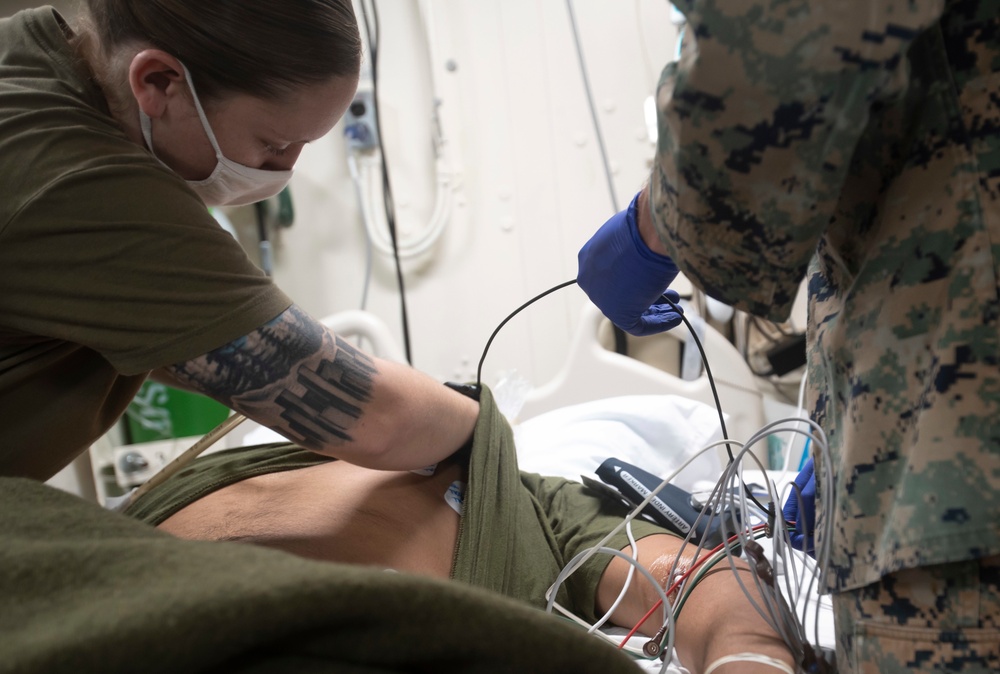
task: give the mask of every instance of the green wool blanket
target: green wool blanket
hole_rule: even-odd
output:
[[[464,584],[302,559],[284,553],[243,544],[179,540],[152,527],[37,482],[16,478],[0,478],[0,672],[95,674],[123,672],[271,672],[369,674],[392,672],[634,674],[640,670],[629,657],[579,628],[512,599]],[[490,433],[477,433],[476,443],[506,432],[489,400],[480,420],[492,422]],[[502,561],[492,558],[478,563],[487,567]]]

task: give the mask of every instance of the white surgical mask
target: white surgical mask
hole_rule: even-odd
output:
[[[182,65],[187,82],[192,94],[195,106],[205,132],[215,152],[217,164],[210,176],[202,180],[186,182],[202,199],[207,206],[237,206],[249,204],[269,198],[279,193],[289,183],[293,170],[266,170],[249,167],[230,160],[224,156],[208,121],[193,84],[189,71]],[[141,132],[148,148],[154,154],[151,130],[151,119],[139,108]]]

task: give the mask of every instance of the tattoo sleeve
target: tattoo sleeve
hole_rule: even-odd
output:
[[[365,404],[370,401],[373,378],[377,371],[371,358],[331,332],[304,312],[293,306],[271,321],[247,335],[202,356],[168,368],[169,372],[179,380],[279,432],[300,445],[313,449],[352,441],[351,429],[364,413]]]

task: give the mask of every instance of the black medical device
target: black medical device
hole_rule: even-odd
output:
[[[719,509],[712,518],[709,504],[704,507],[705,515],[698,519],[703,510],[690,493],[671,484],[665,484],[641,512],[656,523],[681,536],[686,536],[695,528],[690,540],[697,544],[703,544],[708,548],[713,548],[724,542],[724,532],[732,528],[733,520],[738,518],[729,508]],[[604,461],[595,472],[605,484],[613,486],[624,500],[637,508],[663,481],[654,475],[636,466],[612,457]]]

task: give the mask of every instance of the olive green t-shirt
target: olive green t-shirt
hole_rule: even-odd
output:
[[[599,544],[626,516],[630,509],[576,482],[519,471],[512,429],[496,405],[491,389],[482,387],[480,409],[468,462],[468,480],[461,502],[462,522],[454,555],[452,579],[545,608],[547,590],[576,555]],[[333,460],[287,443],[227,450],[199,458],[132,503],[124,514],[157,526],[183,508],[217,490],[255,476],[308,467]],[[591,622],[597,619],[597,586],[612,557],[603,553],[588,558],[557,592],[558,603]],[[640,545],[646,536],[669,533],[652,523],[638,518],[632,521],[633,535]],[[629,544],[626,532],[620,530],[604,545],[617,551]]]
[[[83,451],[117,420],[150,370],[194,358],[248,333],[285,310],[292,303],[248,258],[238,242],[222,229],[184,181],[127,137],[108,112],[106,100],[69,44],[70,29],[53,8],[37,8],[0,20],[0,207],[0,474],[47,479]]]

